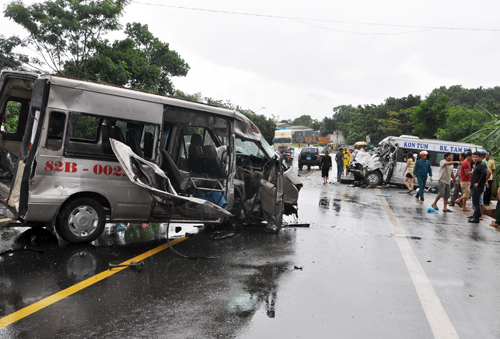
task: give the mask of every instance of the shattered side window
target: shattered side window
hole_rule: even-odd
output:
[[[238,138],[236,138],[236,152],[237,154],[250,155],[260,158],[265,158],[265,156],[261,149],[253,142],[251,141],[244,141]]]

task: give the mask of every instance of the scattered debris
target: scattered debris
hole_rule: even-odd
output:
[[[469,297],[475,297],[471,294],[469,294]]]
[[[308,223],[292,223],[287,225],[289,226],[287,227],[308,227],[311,225]]]
[[[241,235],[234,232],[220,231],[216,231],[211,235],[211,239],[214,240],[220,240],[236,236],[241,236]]]
[[[294,266],[294,269],[297,270],[302,270],[302,267]]]
[[[376,196],[387,197],[392,197],[392,195],[384,194],[379,194]]]
[[[11,254],[15,252],[22,251],[32,251],[40,254],[44,252],[42,250],[38,250],[27,248],[23,248],[21,249],[12,249],[2,252],[0,252],[0,256],[7,254]]]
[[[427,209],[427,213],[431,213],[438,214],[439,212],[435,210],[432,206],[429,206]]]
[[[431,262],[431,260],[427,260],[427,262]]]
[[[134,268],[138,271],[142,270],[144,263],[145,262],[141,261],[138,263],[135,261],[131,261],[130,264],[115,264],[109,263],[109,269],[115,268],[126,267],[130,267]]]

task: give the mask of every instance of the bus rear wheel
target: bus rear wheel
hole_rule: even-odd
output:
[[[55,226],[57,232],[61,238],[71,243],[88,243],[98,238],[102,233],[105,227],[106,217],[104,209],[101,204],[92,198],[80,197],[66,203],[61,209],[58,215]]]

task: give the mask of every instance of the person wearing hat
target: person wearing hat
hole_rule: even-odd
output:
[[[424,203],[424,191],[426,182],[429,175],[432,183],[433,180],[432,175],[432,171],[430,163],[427,159],[428,151],[421,151],[419,154],[421,158],[417,160],[415,164],[413,173],[416,176],[419,188],[415,198],[417,202]],[[420,196],[420,201],[418,200]]]
[[[344,172],[344,176],[347,176],[347,167],[351,160],[351,155],[347,148],[347,146],[344,150],[344,166],[343,168]]]

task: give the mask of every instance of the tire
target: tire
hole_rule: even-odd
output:
[[[302,170],[303,169],[303,165],[299,163],[299,170]]]
[[[382,174],[378,171],[374,171],[369,173],[365,176],[365,184],[369,185],[373,185],[377,186],[381,184],[382,182]]]
[[[102,233],[104,229],[106,221],[106,216],[102,205],[92,198],[81,197],[67,202],[61,209],[57,217],[55,228],[60,237],[70,243],[88,243],[98,238]]]

